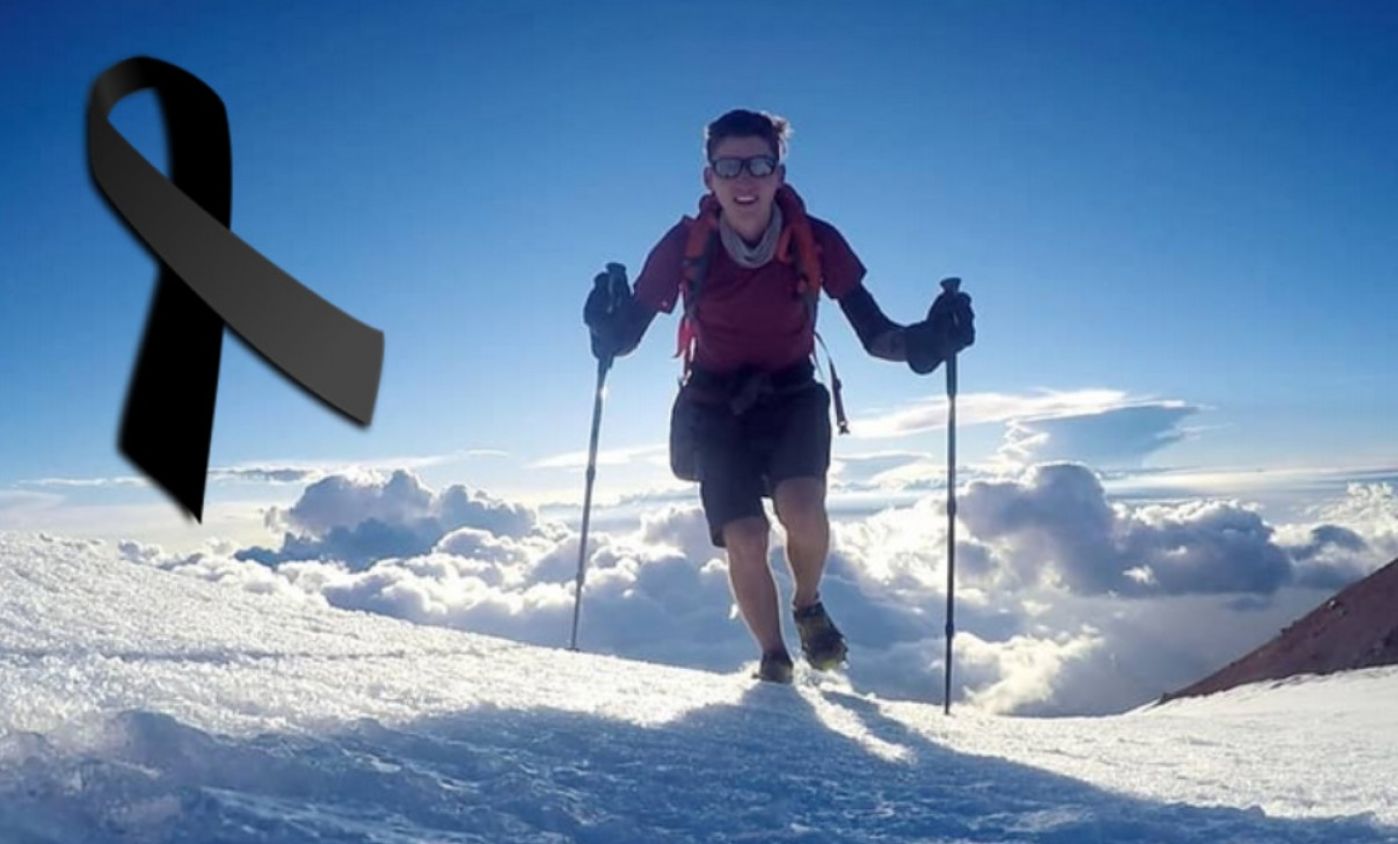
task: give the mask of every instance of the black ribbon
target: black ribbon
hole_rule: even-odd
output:
[[[384,338],[381,331],[359,322],[294,279],[231,232],[231,149],[227,117],[221,98],[202,81],[177,66],[148,57],[134,57],[110,67],[93,82],[86,113],[87,156],[92,177],[113,210],[161,263],[157,286],[128,392],[119,437],[120,450],[198,520],[202,520],[223,330],[225,325],[292,381],[363,427],[371,421],[382,369]],[[121,136],[106,118],[116,103],[128,94],[153,88],[163,112],[170,158],[168,179]]]

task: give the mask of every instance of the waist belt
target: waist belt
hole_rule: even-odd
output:
[[[768,371],[747,368],[725,373],[716,373],[693,366],[684,387],[686,395],[696,401],[706,404],[727,404],[735,415],[742,414],[764,399],[794,394],[808,389],[815,384],[813,366],[809,360],[804,360],[782,370]]]

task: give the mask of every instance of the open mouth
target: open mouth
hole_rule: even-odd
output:
[[[741,195],[734,198],[735,203],[741,206],[745,206],[755,204],[758,198],[754,195]]]

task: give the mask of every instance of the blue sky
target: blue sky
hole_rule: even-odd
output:
[[[894,320],[919,318],[944,275],[962,275],[978,309],[980,340],[962,362],[966,461],[992,461],[1014,431],[1048,433],[1055,446],[1037,455],[1157,469],[1304,467],[1359,472],[1397,467],[1394,313],[1398,311],[1398,108],[1398,8],[1378,3],[575,3],[347,4],[9,3],[0,14],[0,261],[0,506],[41,493],[72,503],[151,505],[170,520],[174,509],[150,489],[56,487],[39,479],[95,480],[136,474],[114,448],[119,411],[154,283],[155,265],[102,204],[85,170],[81,116],[89,84],[104,67],[133,54],[156,55],[198,74],[224,98],[233,131],[233,230],[300,280],[387,335],[383,381],[373,427],[360,431],[289,386],[231,337],[226,340],[211,465],[420,464],[424,475],[524,495],[580,494],[578,474],[535,464],[586,447],[593,369],[579,312],[592,275],[610,259],[638,269],[652,243],[698,200],[701,125],[731,106],[770,108],[795,124],[789,176],[814,212],[839,226],[869,269],[868,285]],[[890,450],[942,454],[936,421],[874,439],[899,413],[935,412],[943,381],[867,358],[833,305],[821,322],[844,379],[857,436],[837,442],[837,457]],[[604,449],[637,449],[662,442],[676,371],[673,319],[659,319],[639,351],[615,369],[603,429]],[[159,165],[165,153],[153,98],[138,95],[116,108],[113,122]],[[653,462],[634,461],[601,483],[642,485],[665,475]]]

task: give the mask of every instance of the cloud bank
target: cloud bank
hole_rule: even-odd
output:
[[[1068,460],[1082,462],[1100,469],[1139,466],[1148,456],[1188,436],[1180,424],[1199,409],[1176,401],[1120,407],[1086,414],[1010,420],[998,456],[1005,462],[1024,465]]]
[[[329,476],[309,486],[295,505],[288,509],[272,508],[265,517],[269,527],[285,530],[282,549],[253,548],[239,552],[238,557],[270,565],[296,560],[337,560],[356,570],[368,567],[376,560],[427,553],[450,532],[468,527],[509,538],[518,538],[539,529],[533,509],[499,500],[457,484],[437,494],[425,487],[415,474],[401,469],[386,476],[372,472]]]
[[[1050,714],[1120,711],[1186,684],[1268,638],[1337,587],[1380,566],[1398,535],[1398,507],[1391,486],[1357,486],[1327,511],[1334,519],[1306,525],[1272,525],[1244,503],[1222,500],[1127,505],[1107,498],[1098,475],[1079,463],[1048,463],[1005,478],[972,481],[958,489],[956,695],[995,712]],[[181,558],[138,543],[121,544],[130,560],[277,596],[481,632],[542,645],[567,645],[580,540],[572,526],[541,518],[536,511],[460,484],[435,492],[409,471],[333,475],[309,485],[294,506],[267,514],[285,532],[281,548],[214,547]],[[628,526],[590,536],[581,643],[587,650],[720,671],[737,671],[754,658],[756,649],[734,609],[722,554],[710,545],[699,507],[670,501],[649,506]],[[850,681],[856,688],[890,697],[939,700],[944,645],[946,519],[942,494],[927,494],[906,505],[836,522],[822,596],[851,641]],[[791,595],[780,534],[774,531],[771,559],[783,595]],[[787,641],[797,642],[788,616]]]

